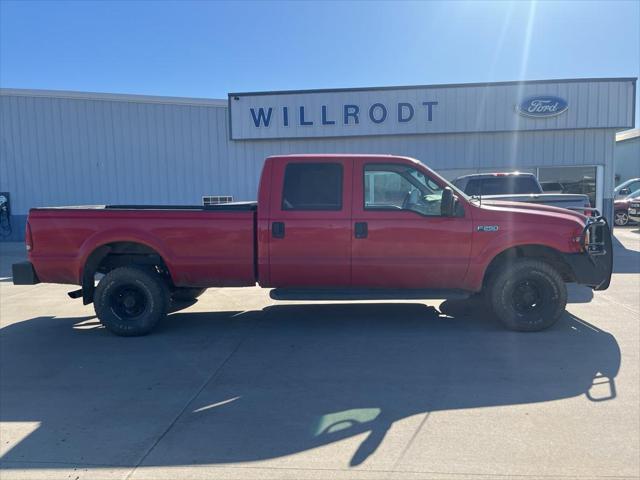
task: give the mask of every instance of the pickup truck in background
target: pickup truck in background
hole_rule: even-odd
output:
[[[497,200],[534,203],[590,212],[592,205],[588,195],[584,194],[550,193],[545,193],[536,176],[530,173],[514,172],[506,173],[488,173],[474,174],[457,177],[452,183],[469,196],[481,198],[483,202]],[[554,184],[562,188],[560,184]],[[554,186],[549,184],[549,188]]]
[[[80,289],[69,293],[72,298],[82,297],[85,304],[93,302],[97,316],[108,329],[121,336],[141,335],[150,332],[165,314],[181,301],[193,299],[208,287],[255,286],[270,288],[273,299],[444,299],[479,294],[505,326],[520,331],[538,331],[553,325],[564,312],[567,296],[565,282],[576,282],[600,291],[608,288],[612,270],[612,239],[606,220],[546,205],[497,201],[480,203],[419,162],[411,158],[386,155],[279,155],[266,159],[260,181],[257,202],[190,207],[129,205],[82,207],[38,208],[30,210],[26,228],[27,261],[13,265],[13,282],[20,285],[44,282],[80,285]]]

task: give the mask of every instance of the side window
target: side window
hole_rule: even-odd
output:
[[[409,166],[400,164],[367,164],[364,169],[364,210],[410,210],[426,216],[441,216],[442,188],[421,172]]]
[[[308,163],[291,163],[286,166],[281,206],[282,210],[342,210],[343,166],[338,163]]]

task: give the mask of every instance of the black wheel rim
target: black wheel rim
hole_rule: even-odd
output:
[[[536,312],[541,308],[543,303],[542,286],[538,284],[538,282],[531,280],[525,280],[515,285],[512,298],[514,308],[518,313],[525,314]]]
[[[128,284],[115,288],[110,297],[110,302],[111,308],[115,315],[124,320],[132,320],[141,316],[147,310],[148,300],[146,294],[142,289],[135,285]]]

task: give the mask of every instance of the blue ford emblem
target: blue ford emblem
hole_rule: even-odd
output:
[[[559,97],[553,96],[534,96],[523,100],[517,107],[518,112],[522,115],[532,117],[547,117],[559,115],[568,109],[568,105],[567,101]]]

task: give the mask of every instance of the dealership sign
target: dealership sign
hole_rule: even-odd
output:
[[[234,93],[228,94],[228,132],[231,140],[254,140],[419,135],[425,134],[503,132],[519,130],[535,130],[587,128],[602,128],[604,124],[616,126],[627,124],[626,112],[615,111],[606,120],[583,114],[592,108],[588,97],[579,92],[601,87],[602,82],[585,80],[581,81],[551,81],[397,87]],[[562,98],[553,94],[559,91],[563,92]],[[629,86],[631,94],[634,86],[630,81]],[[544,121],[552,116],[555,121]]]
[[[381,124],[390,120],[389,109],[393,111],[392,115],[398,114],[396,119],[398,123],[404,123],[416,121],[416,107],[411,102],[400,102],[390,105],[380,102],[376,102],[363,108],[361,105],[352,103],[338,106],[333,112],[328,105],[321,105],[320,112],[310,112],[307,106],[302,105],[295,107],[283,106],[279,108],[274,106],[256,107],[248,107],[253,124],[257,128],[270,127],[272,122],[278,123],[283,127],[287,127],[294,123],[298,126],[312,126],[316,124],[325,126],[340,123],[344,125],[358,125],[362,121],[368,121],[374,124]],[[438,105],[438,101],[424,101],[420,103],[423,108],[423,120],[429,122],[433,120],[433,107]]]
[[[560,115],[568,109],[568,102],[560,97],[552,96],[534,96],[526,99],[519,103],[517,107],[518,112],[522,115],[530,117],[550,117]]]

